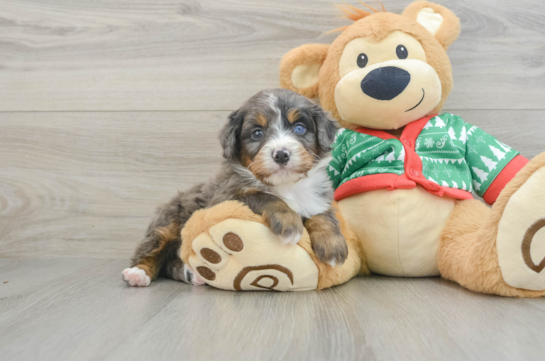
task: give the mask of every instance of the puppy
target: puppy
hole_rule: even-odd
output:
[[[181,192],[167,204],[159,208],[144,238],[137,248],[131,261],[131,267],[123,271],[123,277],[132,286],[147,286],[159,275],[192,284],[204,284],[202,278],[183,263],[179,256],[182,241],[180,233],[186,222],[196,210],[207,208],[228,200],[235,200],[244,203],[254,212],[263,216],[264,220],[281,243],[298,243],[305,226],[309,233],[313,249],[319,260],[333,266],[344,263],[348,253],[348,249],[331,205],[333,198],[333,189],[325,169],[330,161],[329,151],[337,129],[336,124],[320,107],[301,95],[289,90],[274,89],[260,92],[247,101],[241,108],[231,114],[220,135],[225,160],[218,175],[209,184],[200,184],[185,192]]]

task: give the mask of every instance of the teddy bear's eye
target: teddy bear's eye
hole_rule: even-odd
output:
[[[401,45],[399,45],[396,49],[396,53],[399,59],[406,59],[408,56],[408,51],[405,46]]]
[[[367,64],[368,62],[368,58],[366,54],[362,53],[358,55],[357,60],[357,64],[360,68],[364,68]]]

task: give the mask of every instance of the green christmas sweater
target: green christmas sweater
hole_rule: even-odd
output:
[[[471,199],[473,191],[491,204],[495,201],[501,190],[528,161],[516,151],[480,129],[465,122],[461,117],[446,113],[441,115],[422,118],[407,125],[399,139],[384,131],[362,128],[355,131],[340,128],[333,145],[332,160],[328,167],[328,173],[335,189],[335,199],[339,200],[350,195],[376,189],[405,189],[414,188],[417,184],[425,188],[428,192],[441,196],[448,196],[459,199]]]

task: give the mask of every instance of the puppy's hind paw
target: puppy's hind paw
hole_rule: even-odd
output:
[[[122,272],[123,278],[130,286],[135,287],[146,287],[150,285],[151,281],[150,277],[146,273],[145,271],[137,267],[133,267],[131,268],[127,268]]]
[[[184,264],[184,277],[183,281],[186,283],[191,284],[197,286],[205,285],[206,284],[204,280],[199,274],[195,272],[186,264]]]

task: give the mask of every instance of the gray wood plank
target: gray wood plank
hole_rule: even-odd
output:
[[[156,206],[170,199],[176,191],[186,189],[213,176],[221,160],[221,150],[216,137],[229,112],[161,112],[35,113],[24,113],[3,113],[0,124],[0,257],[23,257],[46,258],[68,257],[83,258],[128,258],[144,232]],[[527,157],[532,157],[544,150],[545,129],[539,126],[545,118],[545,111],[453,111],[514,147]]]
[[[258,0],[254,1],[182,0],[103,0],[93,1],[43,0],[3,0],[0,5],[0,111],[133,110],[230,110],[236,108],[241,101],[259,90],[278,86],[278,64],[281,56],[294,47],[311,42],[330,43],[335,36],[321,34],[349,22],[335,18],[340,14],[330,0]],[[545,30],[542,19],[545,15],[545,2],[537,0],[518,0],[515,5],[511,0],[435,0],[451,8],[462,19],[463,35],[450,49],[456,85],[446,107],[453,109],[543,109],[545,96]],[[384,0],[386,9],[399,13],[410,1]]]
[[[178,191],[207,180],[214,174],[221,159],[221,151],[216,134],[226,120],[227,112],[194,112],[182,113],[160,112],[156,113],[17,113],[5,114],[0,121],[0,213],[0,257],[16,257],[31,254],[36,257],[56,257],[69,254],[74,257],[98,257],[115,258],[126,257],[142,235],[156,206],[169,200]]]
[[[169,280],[160,280],[144,290],[127,287],[120,278],[120,271],[127,261],[74,260],[0,260],[0,353],[5,360],[150,360],[335,360],[542,360],[545,345],[541,342],[545,312],[544,299],[508,299],[469,292],[454,284],[437,278],[407,279],[380,277],[357,278],[342,286],[319,292],[287,293],[248,292],[238,293],[217,290],[207,287],[195,287]]]

